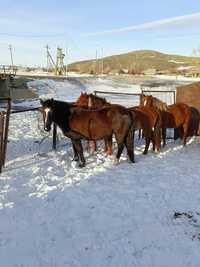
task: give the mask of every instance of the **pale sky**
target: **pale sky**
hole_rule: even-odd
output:
[[[31,1],[19,0],[10,0],[4,1],[0,0],[0,23],[1,27],[0,34],[0,64],[10,64],[10,60],[8,47],[10,43],[13,47],[14,63],[16,64],[45,66],[46,60],[45,47],[47,43],[50,46],[52,55],[55,56],[56,47],[59,46],[68,51],[67,62],[86,59],[94,58],[97,49],[99,57],[103,54],[105,56],[116,54],[142,49],[151,49],[163,52],[176,54],[191,55],[193,48],[200,46],[200,1],[194,0],[172,0],[163,1],[153,0],[145,0],[135,1],[133,0],[121,1],[106,0],[96,1],[83,0],[69,1],[60,0],[56,1],[38,0]]]

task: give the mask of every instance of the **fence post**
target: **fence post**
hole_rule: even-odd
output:
[[[3,166],[5,165],[6,155],[7,147],[8,137],[9,123],[10,119],[11,103],[11,99],[8,99],[8,103],[7,110],[6,114],[3,115],[7,117],[6,118],[4,128],[4,140],[3,155]]]
[[[57,126],[54,122],[53,124],[53,146],[52,146],[54,150],[56,150],[57,142]]]
[[[2,172],[3,162],[3,141],[4,137],[3,139],[4,133],[4,116],[3,112],[0,112],[0,173]]]

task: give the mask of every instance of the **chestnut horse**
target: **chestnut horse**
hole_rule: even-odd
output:
[[[142,103],[144,106],[157,108],[161,113],[162,123],[161,123],[163,142],[163,146],[167,145],[166,144],[166,129],[169,128],[175,128],[179,129],[180,133],[183,143],[183,145],[186,145],[186,141],[188,134],[189,127],[191,114],[191,110],[189,106],[183,103],[180,103],[169,105],[156,98],[151,95],[148,96],[143,94],[141,98],[142,99]]]
[[[156,109],[151,107],[152,108],[142,106],[138,106],[136,107],[132,107],[128,109],[133,112],[134,112],[135,116],[135,121],[134,126],[135,124],[135,129],[140,130],[142,128],[145,139],[146,144],[145,145],[145,149],[143,153],[143,154],[147,154],[148,152],[149,147],[151,140],[153,144],[153,148],[154,152],[155,150],[160,151],[161,145],[161,133],[160,129],[161,125],[161,118],[160,114]]]
[[[63,102],[52,99],[50,99],[43,101],[41,99],[41,106],[40,110],[43,114],[44,124],[44,131],[50,131],[52,122],[53,122],[59,126],[65,136],[70,138],[72,142],[74,151],[76,157],[80,167],[85,167],[85,159],[83,154],[83,150],[81,142],[82,139],[91,140],[107,139],[111,138],[112,134],[114,133],[117,142],[118,148],[116,159],[117,163],[119,160],[125,145],[127,153],[131,162],[134,162],[134,141],[133,118],[132,114],[125,108],[121,106],[117,105],[112,105],[101,109],[95,110],[89,110],[74,106],[72,103]]]
[[[152,108],[144,107],[133,107],[128,109],[133,113],[133,116],[135,116],[134,125],[134,130],[138,130],[142,129],[144,134],[146,143],[145,145],[145,149],[143,153],[143,154],[147,154],[150,143],[151,140],[153,144],[153,150],[157,149],[157,151],[160,151],[160,141],[161,143],[160,131],[161,119],[159,113],[156,109]],[[82,93],[79,97],[76,102],[76,105],[89,108],[100,108],[111,105],[105,98],[102,98],[93,94]],[[111,155],[112,153],[112,138],[105,146],[108,154]]]
[[[98,109],[110,105],[110,103],[105,100],[107,99],[99,97],[90,93],[91,94],[83,93],[82,91],[78,99],[76,100],[75,105],[88,109]],[[112,155],[112,136],[110,139],[104,140],[105,144],[105,151],[107,154],[108,155]],[[92,145],[93,151],[97,151],[97,148],[96,141],[88,141],[88,149],[90,146],[90,142]]]

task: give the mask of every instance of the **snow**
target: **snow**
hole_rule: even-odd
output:
[[[181,71],[182,70],[189,70],[195,67],[193,66],[181,66],[176,69]]]
[[[116,267],[129,266],[144,267],[151,266],[155,267],[186,266],[195,267],[199,266],[200,258],[199,252],[200,242],[198,238],[200,231],[199,201],[200,175],[199,163],[200,137],[190,138],[186,147],[182,146],[179,141],[169,141],[165,149],[159,154],[150,151],[146,157],[142,153],[144,146],[143,140],[135,139],[136,151],[136,164],[128,163],[124,152],[119,165],[115,166],[113,162],[114,157],[106,157],[103,151],[103,145],[100,141],[98,153],[92,154],[84,150],[87,166],[80,170],[72,160],[72,151],[70,142],[59,133],[59,143],[57,152],[51,150],[52,137],[44,132],[37,126],[42,126],[41,115],[34,112],[23,114],[12,115],[11,120],[8,150],[7,165],[0,177],[0,255],[2,267],[103,267]],[[51,97],[72,101],[76,99],[81,91],[106,90],[113,90],[132,92],[137,86],[100,78],[83,80],[77,82],[67,81],[37,80],[29,83],[29,87],[36,87],[40,96],[44,98]],[[194,218],[190,219],[186,216],[174,217],[175,212],[194,214]]]
[[[172,63],[179,64],[184,64],[185,62],[178,61],[174,60],[169,60],[167,61]]]
[[[188,82],[186,83],[196,82],[200,81],[200,78],[192,77],[187,77],[180,75],[175,76],[173,75],[154,75],[153,77],[163,80],[179,81],[180,82]]]

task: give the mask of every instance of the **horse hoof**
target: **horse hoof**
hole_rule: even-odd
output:
[[[135,163],[135,160],[134,159],[130,159],[129,157],[128,162],[131,163]]]
[[[79,163],[79,167],[81,168],[85,167],[86,164],[84,163]]]
[[[74,157],[72,160],[72,161],[76,161],[76,162],[80,159],[78,157]]]
[[[114,160],[114,165],[119,165],[119,160],[120,159],[116,158]]]

